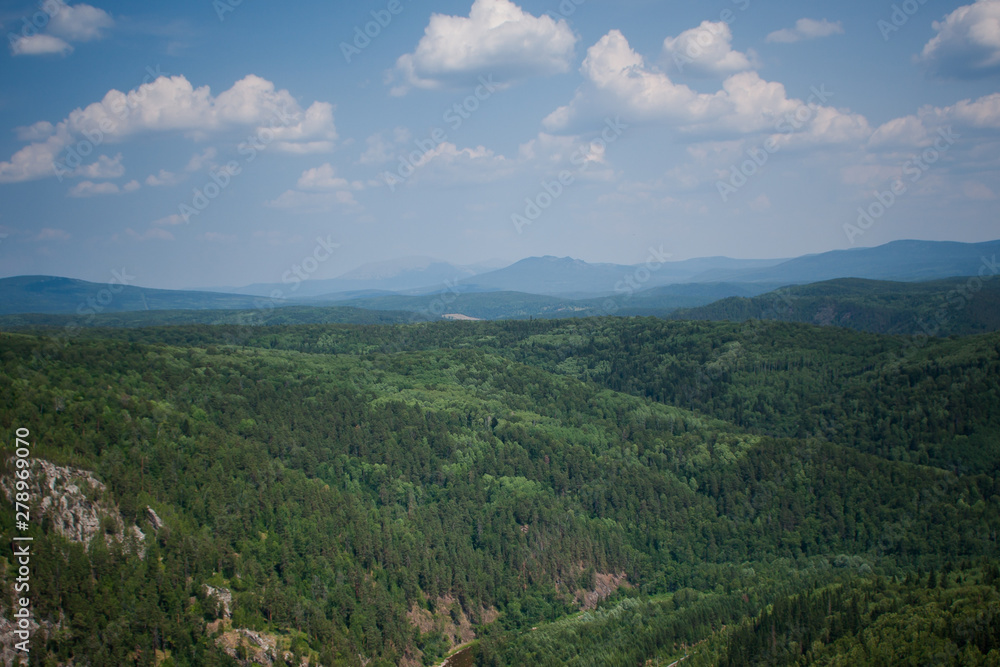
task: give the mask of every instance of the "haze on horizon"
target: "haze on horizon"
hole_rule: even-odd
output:
[[[997,239],[996,198],[1000,188],[1000,0],[819,5],[733,0],[674,7],[644,0],[452,0],[423,5],[406,0],[383,0],[335,6],[312,0],[289,7],[220,0],[184,0],[165,6],[138,6],[118,0],[72,2],[10,2],[0,13],[6,39],[0,88],[0,276],[47,274],[104,282],[124,267],[143,286],[174,288],[275,282],[303,258],[323,256],[311,278],[333,278],[372,263],[422,255],[462,265],[549,255],[595,262],[639,263],[660,247],[676,260],[698,257],[780,258],[906,239],[981,241]]]

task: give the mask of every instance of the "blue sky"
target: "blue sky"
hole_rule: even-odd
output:
[[[139,286],[186,287],[275,282],[303,257],[329,255],[310,277],[332,278],[362,264],[418,254],[464,264],[548,254],[622,263],[644,262],[653,246],[681,259],[700,256],[783,257],[907,238],[977,241],[1000,238],[996,213],[1000,182],[1000,2],[768,2],[745,0],[693,3],[593,0],[500,0],[265,3],[261,0],[70,3],[46,0],[34,3],[5,2],[0,12],[6,42],[0,62],[0,275],[53,274],[104,282],[123,267]]]

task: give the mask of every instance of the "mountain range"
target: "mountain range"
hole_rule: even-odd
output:
[[[995,260],[1000,241],[969,243],[926,241],[898,241],[876,247],[833,251],[788,259],[735,259],[724,257],[696,258],[677,262],[656,260],[638,265],[591,263],[567,257],[530,257],[499,269],[496,262],[461,266],[420,257],[366,265],[333,279],[304,281],[292,298],[275,301],[262,297],[283,286],[263,283],[217,291],[166,290],[124,285],[102,285],[74,279],[46,276],[20,276],[0,279],[0,315],[32,313],[86,316],[137,311],[196,310],[250,310],[283,306],[337,306],[422,313],[429,320],[449,313],[484,319],[579,316],[609,314],[665,314],[681,308],[696,308],[730,297],[752,298],[780,287],[847,278],[903,282],[933,281],[960,276],[992,276],[1000,271]]]

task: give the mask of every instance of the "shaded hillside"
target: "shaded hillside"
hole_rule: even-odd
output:
[[[84,316],[60,314],[32,314],[0,315],[0,330],[14,330],[28,328],[67,329],[73,331],[81,328],[102,327],[122,327],[126,328],[194,324],[247,326],[313,324],[400,324],[414,321],[414,313],[386,310],[373,310],[344,306],[336,307],[282,306],[249,310],[170,310],[105,313]]]
[[[256,308],[261,298],[257,297],[210,292],[153,289],[119,284],[103,284],[73,279],[48,276],[20,276],[0,279],[0,314],[35,313],[71,313],[84,316],[100,313],[156,310]]]
[[[765,319],[835,326],[876,333],[910,335],[924,333],[943,336],[976,334],[1000,329],[1000,279],[980,280],[966,278],[954,278],[923,283],[909,283],[851,279],[840,279],[807,285],[786,287],[773,292],[750,298],[732,297],[704,306],[675,311],[666,316],[670,319],[746,321],[752,319]]]

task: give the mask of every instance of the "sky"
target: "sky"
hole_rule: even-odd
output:
[[[1000,238],[1000,0],[974,2],[847,0],[843,2],[736,0],[690,3],[643,0],[377,0],[353,2],[234,0],[92,1],[0,2],[0,24],[6,39],[0,55],[0,276],[45,274],[107,282],[123,274],[137,286],[184,288],[274,282],[308,257],[309,278],[331,278],[368,263],[420,255],[466,265],[549,255],[632,265],[656,256],[776,258],[911,239],[975,242]]]

